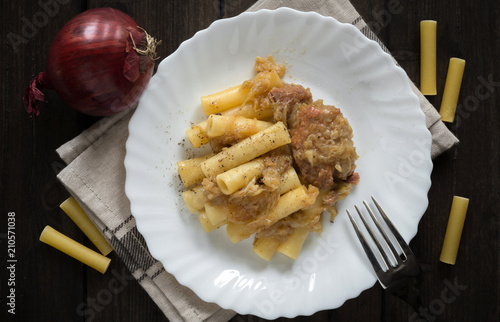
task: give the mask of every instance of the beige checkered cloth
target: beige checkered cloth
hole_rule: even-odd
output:
[[[154,259],[148,251],[145,241],[137,229],[135,220],[131,213],[129,201],[124,193],[125,171],[123,162],[125,154],[125,145],[128,134],[128,124],[134,110],[130,110],[103,119],[77,137],[60,147],[57,151],[67,165],[58,175],[59,179],[85,210],[89,216],[112,244],[116,253],[140,284],[144,288],[170,321],[228,321],[236,312],[222,309],[215,304],[202,301],[189,289],[179,284],[172,275],[165,271],[161,263]],[[284,6],[304,11],[315,11],[326,16],[332,16],[341,22],[352,23],[368,37],[379,42],[348,0],[329,1],[321,0],[261,0],[248,10],[253,11],[264,8],[273,9]],[[421,106],[427,117],[427,125],[433,137],[432,157],[435,157],[457,143],[457,139],[451,134],[440,120],[439,115],[434,108],[414,86],[414,90],[420,99]]]

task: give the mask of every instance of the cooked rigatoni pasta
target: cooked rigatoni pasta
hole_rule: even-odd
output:
[[[193,214],[205,208],[205,204],[209,201],[205,194],[203,186],[199,185],[183,192],[182,191],[182,196],[185,203],[189,211]]]
[[[281,239],[279,237],[273,236],[266,236],[268,237],[256,238],[253,245],[253,250],[257,255],[266,260],[269,261],[271,260],[278,247],[281,243]]]
[[[243,104],[245,105],[238,106],[234,108],[227,110],[221,113],[221,115],[234,116],[241,116],[254,119],[260,120],[267,119],[273,116],[273,109],[269,106],[260,106],[257,110],[253,104]]]
[[[268,106],[263,107],[259,105],[259,109],[255,108],[254,104],[243,104],[245,105],[240,105],[213,115],[232,116],[239,116],[254,120],[260,120],[270,118],[273,114],[273,110]],[[186,130],[186,136],[194,148],[197,148],[210,142],[210,138],[207,132],[208,118],[196,124]],[[255,130],[251,131],[245,130],[246,136],[241,137],[246,137],[256,133],[264,128],[261,123]]]
[[[281,121],[272,126],[245,139],[229,147],[205,161],[201,163],[201,168],[206,177],[207,176],[216,175],[230,169],[247,162],[268,152],[291,142],[290,136],[287,129]]]
[[[210,142],[210,140],[207,134],[207,128],[208,120],[205,120],[193,126],[186,130],[186,135],[193,147],[197,148],[201,146]]]
[[[280,183],[280,184],[276,190],[280,195],[281,195],[294,189],[300,186],[301,184],[300,180],[297,174],[297,173],[293,167],[290,167],[287,171],[281,174]]]
[[[247,96],[251,88],[245,88],[241,85],[237,85],[217,93],[201,97],[201,104],[205,115],[215,114],[224,111],[242,104]]]
[[[242,116],[234,115],[210,115],[207,121],[207,125],[206,132],[208,138],[212,138],[225,135],[233,135],[237,133],[241,134],[242,137],[247,137],[257,133],[273,125],[273,123],[264,121],[260,121],[256,119],[247,118]]]
[[[205,176],[203,172],[201,167],[201,163],[211,158],[213,154],[207,154],[207,155],[200,157],[184,160],[177,162],[179,176],[184,186],[188,187],[194,184],[201,182]]]
[[[226,232],[231,242],[236,244],[240,242],[245,239],[249,238],[253,233],[254,232],[248,232],[247,228],[246,228],[245,224],[239,224],[231,222],[229,222],[226,226]]]
[[[277,247],[276,251],[285,255],[293,259],[297,259],[305,241],[309,233],[309,227],[302,227],[294,230],[285,242],[282,243]]]
[[[205,205],[205,211],[207,215],[208,218],[213,225],[216,225],[223,221],[228,219],[230,211],[228,207],[224,205],[218,204],[208,201]]]
[[[218,228],[227,224],[229,222],[226,220],[220,221],[220,222],[214,225],[212,223],[204,210],[200,210],[198,214],[200,222],[205,232],[208,233]]]
[[[266,215],[265,219],[261,220],[265,227],[269,227],[278,221],[300,210],[310,207],[316,200],[318,193],[318,189],[313,186],[310,186],[309,189],[302,185],[282,195],[275,207],[272,208]],[[251,223],[250,226],[254,226]]]
[[[292,137],[286,118],[289,101],[291,106],[301,100],[307,101],[309,90],[300,90],[296,93],[285,90],[284,94],[271,92],[289,86],[282,81],[286,68],[278,64],[270,56],[266,58],[257,57],[255,67],[257,73],[254,78],[244,81],[239,85],[201,98],[201,106],[207,118],[187,129],[186,134],[194,149],[210,143],[213,153],[208,155],[178,162],[179,175],[184,185],[190,188],[181,194],[189,211],[198,214],[199,221],[204,231],[208,233],[225,225],[226,234],[231,242],[237,243],[254,235],[253,251],[261,258],[270,261],[277,252],[293,259],[297,259],[309,232],[322,232],[321,213],[339,199],[346,195],[351,184],[340,184],[319,190],[314,184],[303,182],[296,168],[291,146]],[[283,100],[284,107],[276,103],[274,95]]]
[[[248,238],[255,233],[271,226],[280,220],[300,210],[310,207],[316,200],[318,193],[318,189],[311,185],[309,189],[302,185],[282,195],[275,206],[268,211],[262,214],[255,220],[242,224],[228,223],[226,232],[233,243],[237,243]]]
[[[283,86],[283,82],[278,72],[274,70],[266,70],[259,73],[252,79],[247,81],[240,85],[234,86],[220,92],[201,97],[201,104],[204,112],[207,116],[212,114],[219,113],[242,104],[265,91],[275,87]]]
[[[263,159],[256,159],[249,162],[240,165],[234,168],[224,172],[216,176],[216,180],[218,185],[220,189],[224,194],[228,195],[246,186],[251,180],[257,176],[261,175],[265,167]]]

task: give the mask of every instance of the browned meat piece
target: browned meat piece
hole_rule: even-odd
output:
[[[295,160],[305,181],[322,189],[333,185],[335,179],[346,180],[352,175],[356,166],[355,162],[358,157],[352,139],[353,135],[351,127],[340,111],[340,110],[332,106],[324,105],[321,101],[317,101],[312,104],[303,104],[293,109],[289,119],[289,127],[292,140],[292,149]]]
[[[355,162],[358,157],[352,140],[353,136],[351,127],[338,108],[323,104],[322,100],[312,101],[309,91],[298,85],[288,85],[273,92],[272,97],[275,103],[275,117],[285,118],[291,135],[293,156],[305,183],[313,185],[321,189],[333,186],[335,181],[353,179],[352,176],[356,167]]]
[[[312,103],[312,96],[309,90],[299,85],[285,84],[285,86],[278,88],[274,88],[269,92],[268,96],[270,100],[273,104],[274,114],[274,121],[276,122],[280,121],[287,125],[287,115],[289,115],[293,106],[298,103]]]

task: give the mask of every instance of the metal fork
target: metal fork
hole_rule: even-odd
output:
[[[397,242],[398,252],[377,219],[374,213],[366,201],[362,201],[380,234],[382,238],[378,238],[357,206],[355,208],[364,225],[375,245],[375,251],[381,260],[382,266],[350,212],[346,210],[358,238],[376,273],[377,278],[381,286],[392,294],[397,296],[412,306],[417,313],[421,305],[419,283],[419,279],[422,271],[419,263],[413,252],[389,219],[375,198],[371,197],[381,217],[384,221]],[[382,247],[379,240],[381,239],[389,251],[387,253]]]

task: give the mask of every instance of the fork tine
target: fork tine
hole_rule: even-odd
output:
[[[358,238],[370,262],[376,273],[382,270],[382,269],[379,263],[372,250],[368,244],[366,240],[358,226],[356,222],[353,218],[349,210],[346,210],[347,213]]]
[[[346,210],[360,242],[375,271],[378,280],[381,286],[393,294],[401,298],[409,303],[415,308],[419,305],[419,288],[415,283],[416,279],[422,272],[418,260],[394,226],[376,200],[372,197],[373,201],[390,232],[385,228],[383,229],[374,213],[366,201],[363,202],[371,217],[379,232],[382,237],[376,237],[367,221],[357,206],[354,206],[367,230],[376,247],[367,243],[366,238],[361,231],[352,216],[349,210]],[[399,256],[395,249],[395,243],[387,237],[391,232],[402,250],[405,257]],[[390,251],[387,251],[381,247],[378,238],[383,238]],[[388,252],[391,252],[395,260],[395,264],[388,259]],[[387,270],[380,269],[382,264],[386,264]],[[378,251],[380,258],[375,257],[374,252]]]
[[[392,257],[398,265],[401,261],[402,261],[398,253],[394,247],[393,244],[387,235],[385,231],[381,226],[378,220],[369,206],[366,201],[362,201],[368,211],[373,221],[377,227],[383,238],[385,244],[389,249],[392,255]]]
[[[412,252],[408,245],[388,217],[375,198],[372,196],[371,198],[388,227],[394,236],[399,245],[402,249],[404,255],[408,258],[408,256],[413,253]]]
[[[370,227],[365,218],[357,206],[354,206],[356,210],[371,238],[374,242],[379,255],[381,256],[387,270],[391,266],[390,261],[386,253],[380,244],[372,229]]]

